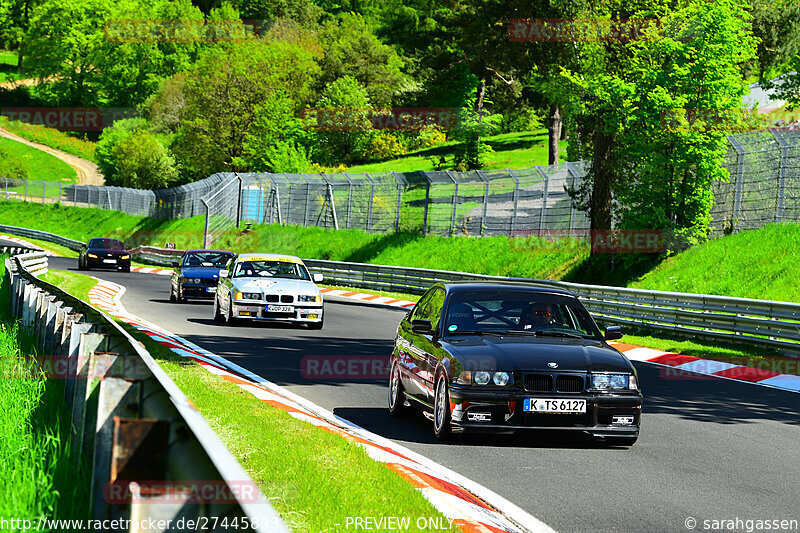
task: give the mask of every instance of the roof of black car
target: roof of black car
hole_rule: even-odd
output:
[[[509,289],[521,289],[536,292],[560,294],[570,296],[574,296],[574,294],[567,290],[546,285],[544,281],[540,284],[515,282],[511,281],[505,282],[501,281],[491,282],[459,281],[448,281],[442,283],[448,292],[454,292],[484,290]]]

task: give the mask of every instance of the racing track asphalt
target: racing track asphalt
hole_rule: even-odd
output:
[[[310,382],[302,377],[299,364],[304,356],[388,356],[396,328],[405,310],[370,306],[335,298],[327,298],[325,327],[321,332],[266,324],[251,326],[229,326],[213,323],[210,303],[169,304],[169,276],[92,271],[92,275],[128,287],[122,301],[128,311],[156,323],[376,433],[396,441],[490,488],[561,532],[628,531],[687,531],[684,522],[690,516],[699,521],[717,519],[800,519],[800,394],[716,378],[680,379],[664,377],[657,366],[636,362],[645,396],[642,436],[632,448],[606,448],[578,435],[527,434],[512,436],[461,436],[453,444],[439,444],[433,439],[431,423],[420,416],[398,421],[387,414],[385,380],[347,380]],[[77,269],[75,259],[51,258],[51,269]]]

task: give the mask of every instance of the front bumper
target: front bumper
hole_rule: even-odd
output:
[[[232,315],[237,318],[243,319],[269,321],[281,321],[311,323],[320,323],[323,319],[323,307],[321,304],[307,303],[298,303],[290,305],[284,304],[247,303],[233,302]],[[267,312],[267,305],[277,305],[283,307],[292,308],[291,312]]]
[[[120,268],[129,269],[131,264],[130,258],[128,259],[121,259],[104,257],[100,258],[93,258],[86,256],[86,265],[90,268],[100,269],[104,268],[111,269],[116,269]],[[105,261],[114,261],[112,264]]]
[[[213,299],[215,296],[216,290],[216,286],[210,286],[194,283],[181,283],[181,294],[184,298]]]
[[[568,394],[559,393],[555,394],[528,393],[518,389],[508,391],[494,390],[481,390],[453,385],[450,391],[452,406],[452,427],[458,431],[483,431],[504,432],[529,429],[548,430],[568,430],[589,432],[597,436],[636,436],[639,432],[643,398],[640,393],[612,394],[594,394],[590,393]],[[523,412],[523,403],[526,398],[586,399],[586,414],[552,414]]]

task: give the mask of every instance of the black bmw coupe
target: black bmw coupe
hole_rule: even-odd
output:
[[[476,431],[507,432],[530,429],[584,431],[611,444],[631,445],[638,439],[643,398],[635,368],[627,358],[605,341],[622,338],[622,329],[617,326],[607,327],[604,335],[579,300],[568,291],[527,285],[469,283],[438,283],[428,290],[399,325],[392,357],[389,384],[389,411],[395,417],[415,406],[432,419],[436,436],[443,440],[452,432]]]

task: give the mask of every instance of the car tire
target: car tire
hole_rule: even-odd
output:
[[[171,285],[170,290],[170,294],[169,299],[170,303],[176,303],[177,301],[177,299],[175,295],[174,289]],[[216,299],[215,301],[215,311],[216,309]]]
[[[635,444],[638,439],[638,435],[634,437],[606,437],[605,440],[606,444],[612,446],[622,446],[629,447]]]
[[[125,267],[123,267],[122,266],[121,271],[125,273],[130,273],[131,271],[131,267],[129,266]]]
[[[213,305],[214,319],[217,322],[224,322],[225,320],[221,312],[220,311],[217,298],[215,296]]]
[[[444,374],[439,374],[436,381],[434,403],[434,417],[433,421],[434,425],[434,434],[439,441],[447,441],[451,435],[451,419],[449,390],[446,378]]]
[[[231,325],[236,325],[239,323],[239,319],[233,316],[232,311],[232,302],[229,300],[228,308],[224,316],[224,320],[226,324]]]
[[[87,270],[84,264],[79,257],[78,262],[78,270],[83,271]]]
[[[186,302],[186,298],[182,296],[180,288],[180,286],[178,286],[176,290],[176,299],[177,303],[184,303]]]
[[[398,362],[394,361],[392,365],[389,379],[388,404],[390,415],[398,418],[407,415],[410,409],[405,404],[405,396],[404,391],[400,377],[400,370]]]

